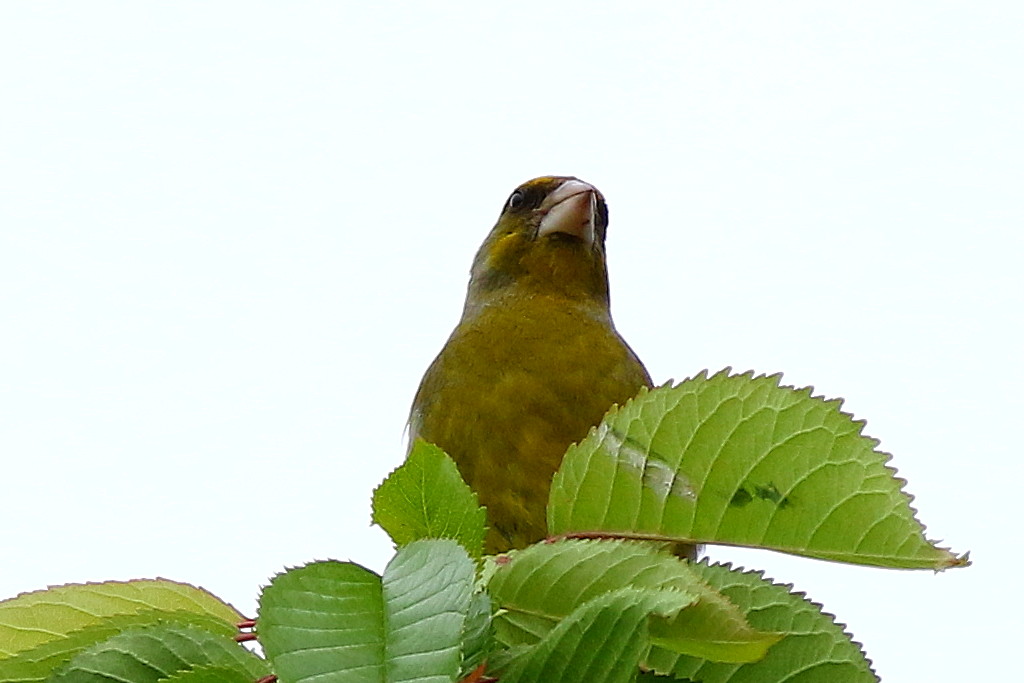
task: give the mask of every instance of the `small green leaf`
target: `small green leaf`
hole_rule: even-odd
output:
[[[586,602],[605,593],[626,587],[672,590],[677,596],[688,596],[687,608],[669,620],[655,619],[650,626],[651,637],[656,642],[675,651],[724,661],[743,662],[759,660],[781,636],[752,629],[739,610],[700,578],[687,563],[652,544],[609,540],[605,541],[568,541],[540,544],[510,554],[507,564],[497,566],[488,586],[493,599],[501,609],[494,622],[496,636],[505,646],[532,645],[542,639],[573,611]]]
[[[467,675],[487,658],[492,647],[492,617],[491,602],[489,596],[486,592],[481,591],[474,594],[471,600],[463,631],[462,661],[460,679]]]
[[[647,624],[652,616],[667,617],[678,612],[692,601],[692,596],[669,590],[654,590],[628,587],[605,593],[581,605],[561,621],[536,644],[511,661],[500,677],[502,683],[557,681],[561,683],[625,683],[636,678],[640,659],[648,645]]]
[[[420,539],[437,538],[450,538],[459,542],[475,558],[481,557],[486,529],[486,511],[478,503],[476,495],[462,479],[454,462],[440,448],[417,438],[405,463],[390,474],[373,493],[373,522],[383,527],[399,547]]]
[[[437,683],[457,680],[462,660],[462,639],[472,601],[475,566],[463,548],[451,540],[420,540],[402,547],[381,576],[353,563],[319,562],[278,575],[263,592],[259,608],[258,637],[282,681],[300,681],[317,677],[336,682],[347,681],[392,683],[411,681]]]
[[[720,663],[670,652],[664,648],[654,647],[645,659],[645,665],[658,673],[706,683],[736,683],[754,681],[765,683],[871,683],[879,681],[859,646],[830,615],[822,612],[820,606],[808,600],[801,594],[790,592],[791,586],[776,584],[764,578],[762,572],[749,572],[732,569],[729,565],[709,564],[702,562],[692,566],[709,584],[726,596],[742,610],[755,628],[783,633],[787,635],[760,661],[741,665]]]
[[[338,673],[340,681],[382,681],[385,640],[383,621],[384,609],[380,577],[371,571],[354,563],[328,561],[309,564],[277,575],[261,594],[257,624],[258,639],[276,672],[286,681],[299,681],[309,677]],[[366,677],[356,675],[361,668]]]
[[[214,667],[218,669],[236,672],[236,679],[243,675],[251,680],[268,675],[270,671],[265,662],[229,638],[193,626],[158,625],[146,627],[130,629],[97,644],[76,656],[64,667],[47,680],[54,683],[155,683],[189,670]]]
[[[698,585],[699,597],[698,601],[669,620],[653,620],[651,626],[651,639],[654,644],[677,653],[698,657],[718,662],[745,663],[762,660],[770,649],[783,638],[784,634],[768,630],[760,630],[749,623],[745,615],[733,602],[702,580]],[[691,565],[686,563],[687,571],[692,572]]]
[[[863,423],[840,411],[841,401],[811,396],[811,388],[779,387],[780,376],[730,375],[727,369],[709,378],[705,372],[680,384],[642,392],[623,407],[613,409],[581,443],[570,447],[553,482],[547,511],[551,534],[599,533],[685,542],[718,543],[764,548],[821,559],[888,567],[941,569],[966,565],[968,561],[928,541],[894,470],[886,465],[889,455],[876,451],[877,441],[861,434]]]

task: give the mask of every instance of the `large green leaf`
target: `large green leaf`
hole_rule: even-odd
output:
[[[492,599],[501,609],[494,621],[496,636],[505,646],[532,645],[543,639],[569,615],[590,600],[625,587],[672,591],[679,599],[686,598],[685,609],[668,619],[653,619],[650,625],[651,640],[678,652],[726,661],[741,662],[758,660],[781,636],[752,629],[738,609],[704,582],[688,563],[648,543],[617,541],[564,541],[559,543],[541,544],[510,554],[507,563],[498,566],[488,584]]]
[[[894,470],[886,465],[889,455],[876,451],[877,441],[861,434],[863,423],[840,411],[841,401],[811,396],[811,388],[779,387],[780,376],[731,375],[725,370],[709,378],[705,372],[680,384],[643,392],[621,408],[614,409],[580,444],[571,446],[553,482],[547,513],[552,534],[609,535],[760,547],[815,558],[887,567],[940,569],[967,564],[967,560],[928,541]]]
[[[462,662],[462,642],[473,595],[474,564],[462,547],[451,540],[421,540],[402,547],[381,576],[353,563],[318,562],[278,575],[264,591],[260,601],[257,631],[260,641],[282,682],[288,683],[315,680],[319,683],[424,681],[437,683],[457,680]]]
[[[7,683],[39,683],[79,653],[126,630],[159,623],[194,626],[229,637],[237,632],[236,623],[243,618],[236,610],[205,591],[188,585],[164,580],[139,580],[135,581],[58,586],[47,590],[24,594],[0,603],[0,640],[3,650],[0,660],[0,681]]]
[[[70,633],[102,622],[110,617],[156,611],[186,612],[211,617],[224,623],[224,628],[231,632],[243,616],[232,607],[201,588],[162,579],[126,581],[112,581],[100,583],[70,584],[24,594],[0,602],[0,659],[67,637]]]
[[[373,493],[373,521],[383,527],[399,547],[419,539],[436,538],[451,538],[462,544],[473,557],[481,557],[486,527],[486,510],[478,505],[477,497],[462,479],[454,462],[440,448],[417,438],[405,463],[390,474]]]
[[[245,672],[218,666],[203,666],[198,668],[178,672],[166,678],[162,679],[160,683],[254,683],[253,679]]]
[[[68,633],[62,637],[20,652],[13,656],[0,660],[0,681],[7,683],[42,683],[55,671],[68,662],[79,653],[122,632],[147,626],[162,625],[192,626],[217,634],[230,637],[237,633],[235,627],[211,616],[182,611],[163,611],[152,610],[133,614],[120,614],[109,617],[100,622]]]
[[[216,669],[218,677],[232,676],[226,680],[240,680],[244,676],[250,681],[268,675],[270,671],[265,662],[229,638],[197,627],[164,624],[130,629],[99,643],[75,656],[67,665],[48,678],[49,683],[155,683],[194,669]]]
[[[678,654],[655,646],[645,659],[645,664],[660,673],[704,683],[871,683],[879,681],[861,649],[832,617],[801,594],[791,592],[791,586],[776,584],[764,578],[762,572],[750,572],[732,569],[729,565],[709,564],[702,562],[694,565],[695,571],[742,609],[753,626],[760,629],[785,633],[786,637],[770,649],[763,660],[748,664],[726,664]]]

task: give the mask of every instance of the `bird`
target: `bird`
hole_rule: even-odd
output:
[[[413,400],[408,423],[410,449],[418,437],[446,451],[487,511],[488,525],[484,551],[494,555],[534,543],[546,537],[546,507],[551,480],[569,446],[583,439],[614,404],[622,404],[653,383],[644,365],[616,330],[611,315],[605,247],[608,211],[604,197],[593,185],[571,176],[542,176],[523,183],[509,195],[496,222],[474,257],[461,319],[424,375]]]

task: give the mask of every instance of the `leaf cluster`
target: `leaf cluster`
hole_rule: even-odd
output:
[[[13,683],[125,682],[230,683],[249,681],[317,682],[586,681],[802,681],[857,682],[878,680],[861,648],[818,604],[760,574],[706,561],[695,563],[672,553],[683,544],[728,544],[770,549],[808,557],[883,567],[944,569],[969,563],[928,540],[888,459],[837,402],[779,384],[779,378],[724,372],[645,392],[610,413],[581,443],[571,446],[552,484],[548,513],[550,540],[497,557],[482,554],[487,515],[448,457],[435,446],[417,441],[407,460],[373,494],[373,518],[394,540],[397,553],[381,574],[352,562],[316,562],[277,574],[263,590],[255,623],[203,590],[163,579],[61,586],[0,602],[0,680]],[[262,647],[263,657],[238,644],[255,638]]]

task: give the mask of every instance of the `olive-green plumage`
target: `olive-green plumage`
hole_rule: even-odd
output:
[[[513,193],[475,258],[462,319],[427,371],[416,394],[410,418],[410,444],[417,436],[436,444],[450,454],[488,512],[491,527],[487,540],[488,553],[524,546],[545,537],[545,511],[550,482],[568,445],[583,438],[613,404],[625,402],[651,381],[644,367],[614,328],[610,314],[604,242],[608,214],[602,195],[593,187],[574,178],[542,177],[525,183]]]

